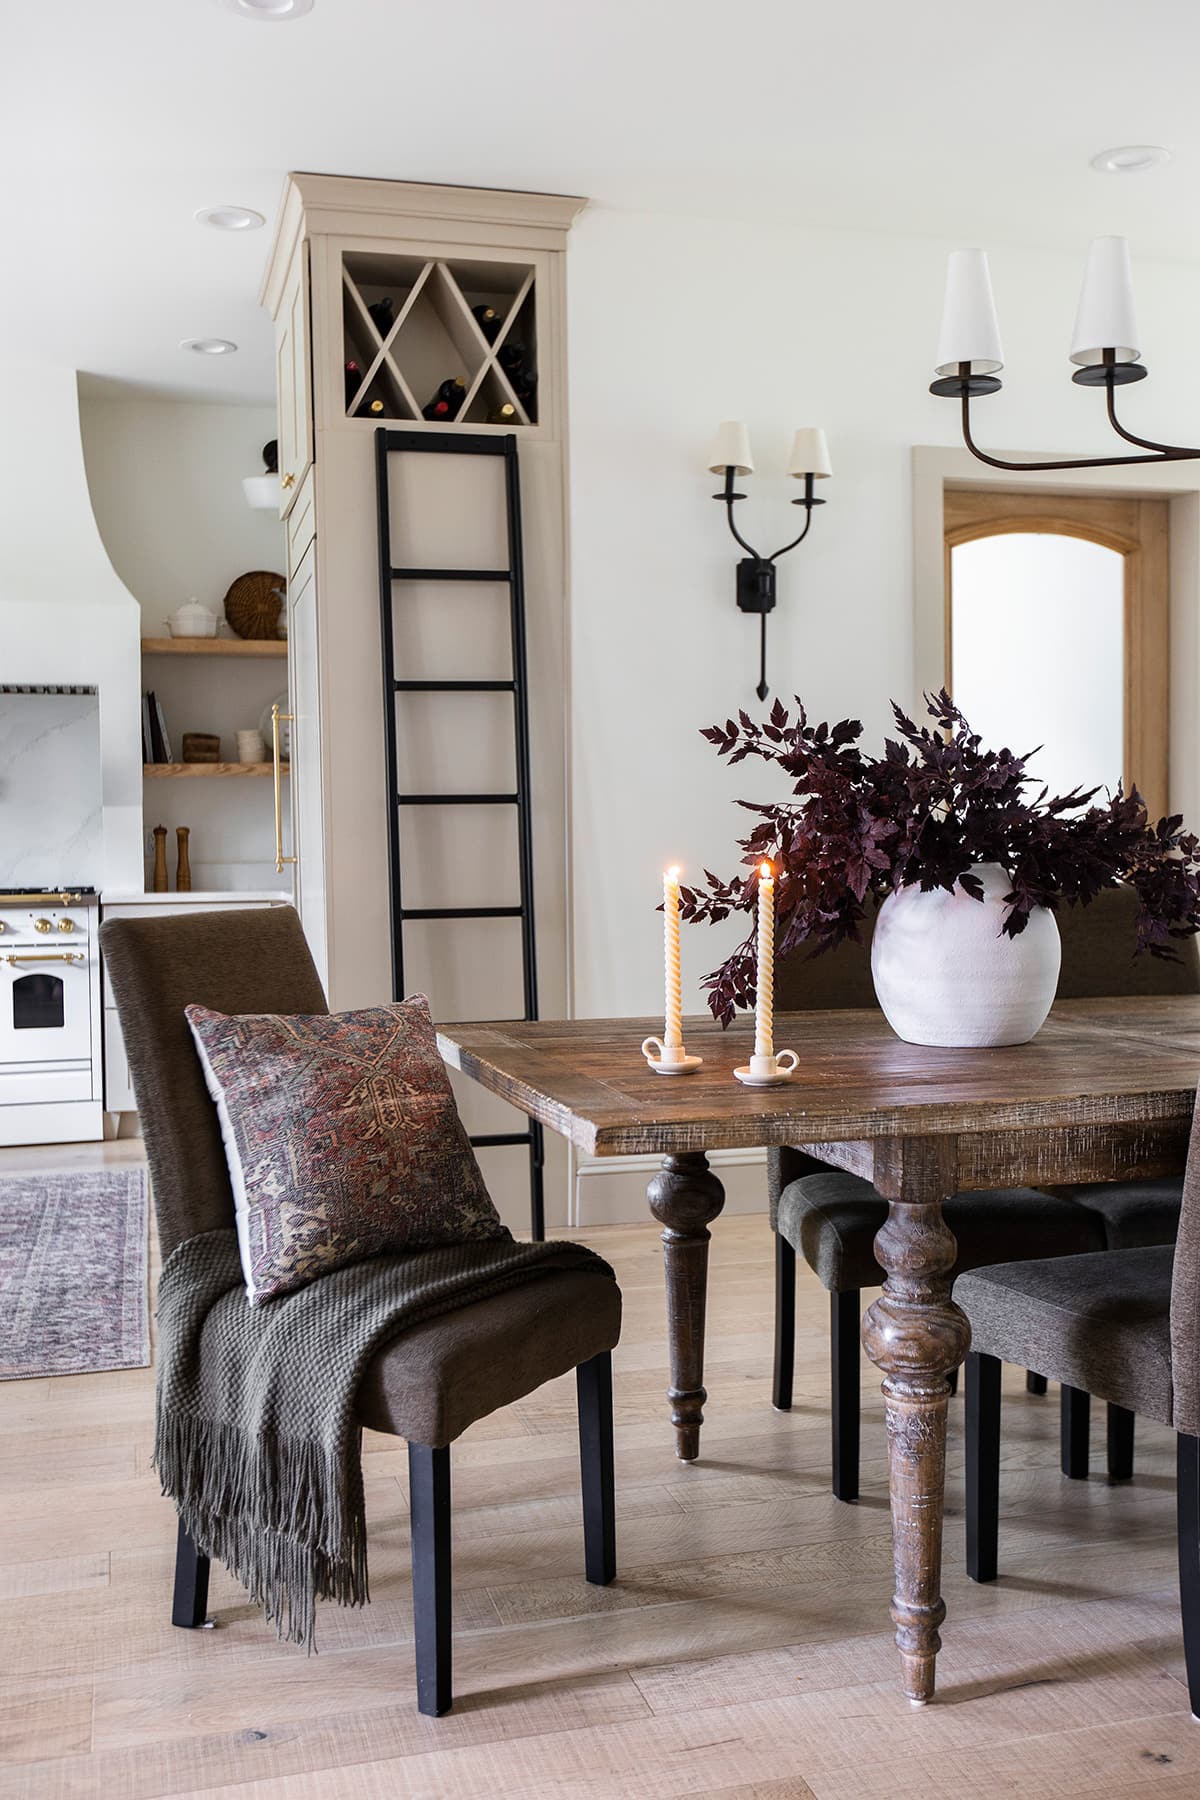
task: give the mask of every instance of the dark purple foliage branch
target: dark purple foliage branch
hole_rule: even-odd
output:
[[[1176,816],[1152,823],[1138,792],[1077,790],[1053,798],[1025,769],[1030,756],[986,749],[944,690],[925,699],[931,726],[920,727],[893,704],[897,736],[886,740],[880,757],[863,754],[861,721],[811,725],[798,698],[794,717],[777,699],[766,722],[755,724],[745,712],[701,733],[731,765],[754,757],[777,764],[792,781],[792,800],[769,804],[738,802],[759,820],[740,842],[744,872],[726,881],[705,870],[705,887],[680,887],[683,918],[713,923],[756,906],[758,863],[768,857],[777,874],[777,953],[782,956],[808,941],[816,954],[860,933],[868,908],[903,886],[952,890],[957,882],[977,900],[983,895],[972,865],[998,863],[1012,880],[1002,930],[1013,938],[1025,929],[1032,908],[1086,905],[1103,889],[1127,881],[1138,894],[1137,951],[1171,958],[1174,941],[1200,931],[1200,844]],[[714,1016],[725,1026],[755,998],[754,932],[704,982]]]

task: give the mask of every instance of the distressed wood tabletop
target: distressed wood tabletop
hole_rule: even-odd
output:
[[[705,1061],[691,1076],[663,1077],[648,1067],[639,1048],[644,1037],[662,1029],[659,1018],[449,1024],[438,1031],[446,1061],[594,1156],[981,1132],[1190,1120],[1200,1071],[1200,996],[1071,1000],[1058,1004],[1032,1043],[998,1049],[938,1049],[901,1042],[877,1009],[795,1013],[776,1016],[775,1046],[794,1048],[801,1061],[791,1081],[758,1091],[737,1083],[732,1070],[749,1059],[754,1032],[740,1022],[725,1033],[708,1018],[690,1018],[683,1029],[686,1046]]]

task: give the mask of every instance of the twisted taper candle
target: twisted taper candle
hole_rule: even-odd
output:
[[[767,860],[761,864],[758,894],[755,1035],[754,1056],[772,1057],[774,1053],[773,1042],[773,1020],[775,887],[772,866]]]
[[[677,1049],[682,1046],[681,1015],[682,1011],[679,894],[680,869],[673,865],[664,873],[665,1021],[664,1044],[667,1049]]]

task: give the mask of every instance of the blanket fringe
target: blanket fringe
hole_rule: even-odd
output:
[[[318,1442],[265,1435],[250,1437],[226,1424],[171,1414],[159,1406],[153,1462],[165,1494],[173,1499],[184,1525],[203,1553],[221,1561],[245,1586],[252,1602],[262,1606],[278,1637],[314,1650],[315,1600],[328,1599],[359,1607],[369,1601],[366,1526],[361,1467],[356,1457],[347,1469]]]

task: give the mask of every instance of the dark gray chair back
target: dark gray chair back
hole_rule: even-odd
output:
[[[218,1120],[183,1010],[192,1002],[226,1013],[325,1014],[329,1008],[296,912],[290,906],[104,922],[99,935],[107,974],[115,996],[146,1147],[163,1259],[185,1238],[234,1223],[234,1202]]]
[[[1200,1437],[1200,1103],[1193,1122],[1172,1274],[1171,1325],[1173,1420],[1176,1431]]]

